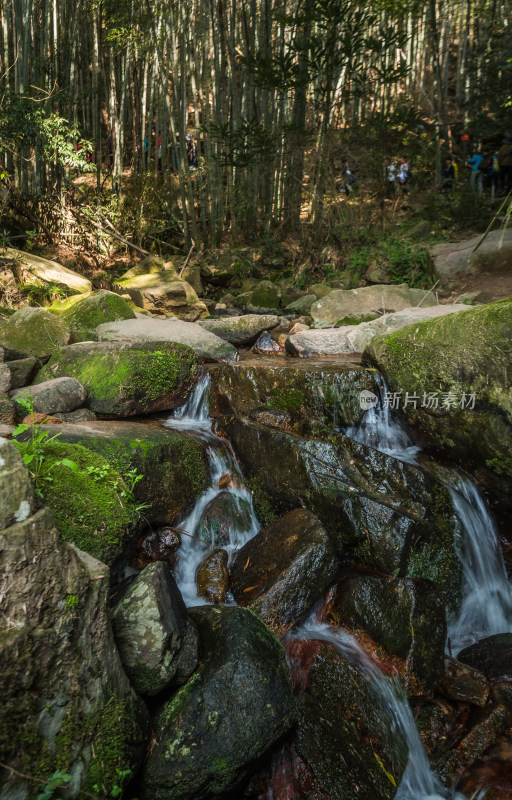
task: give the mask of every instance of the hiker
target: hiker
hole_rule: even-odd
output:
[[[389,196],[394,196],[396,189],[396,184],[395,184],[397,172],[397,167],[395,163],[391,162],[385,167],[385,175],[387,186],[387,190],[386,194]]]
[[[405,158],[401,157],[398,170],[397,179],[401,187],[404,194],[407,194],[407,187],[406,185],[411,177],[409,165]]]
[[[482,195],[483,191],[483,172],[480,166],[485,163],[484,157],[476,151],[473,156],[466,162],[471,168],[471,189],[478,191],[478,194]]]
[[[512,189],[512,137],[508,134],[503,140],[500,148],[498,152],[498,160],[500,171],[500,182],[501,186],[500,195],[507,195]]]
[[[345,160],[342,167],[342,183],[341,192],[345,193],[349,196],[353,190],[352,185],[357,181],[357,177],[354,172],[350,169],[347,161]]]
[[[453,187],[453,184],[455,180],[455,170],[452,157],[448,155],[445,159],[445,167],[443,172],[442,191],[445,192],[450,192]]]
[[[500,172],[498,151],[496,150],[485,163],[485,186],[490,189],[490,194],[492,199],[498,196],[499,192],[499,184]]]

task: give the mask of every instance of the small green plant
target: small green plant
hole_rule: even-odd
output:
[[[0,233],[0,248],[1,250],[5,250],[9,247],[11,242],[10,241],[11,236],[9,231],[7,229],[3,229]]]
[[[25,246],[26,250],[30,252],[34,248],[35,244],[35,240],[37,235],[37,230],[26,230],[26,239]]]
[[[51,471],[61,465],[74,471],[78,471],[78,465],[70,459],[64,458],[47,466],[46,461],[46,450],[49,444],[58,438],[61,434],[50,435],[48,431],[42,430],[44,421],[36,423],[33,401],[30,395],[26,393],[16,400],[31,416],[31,423],[20,423],[13,433],[14,442],[21,454],[24,463],[27,467],[34,481],[38,494],[42,497],[42,488],[45,482],[53,482]],[[30,438],[18,442],[17,437],[27,431],[30,431]]]
[[[32,800],[50,800],[55,797],[55,793],[60,789],[64,788],[72,779],[71,775],[64,773],[60,771],[56,771],[41,785],[39,794],[35,797],[29,799]]]
[[[66,596],[65,603],[65,608],[68,612],[73,613],[76,609],[79,603],[79,599],[77,595],[70,594]]]

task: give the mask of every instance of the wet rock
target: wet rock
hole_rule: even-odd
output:
[[[512,633],[504,633],[487,637],[464,649],[458,655],[458,660],[480,671],[491,681],[501,677],[512,681]]]
[[[176,529],[167,526],[153,532],[144,534],[138,539],[135,554],[132,560],[132,566],[136,569],[141,570],[150,564],[159,561],[165,562],[172,567],[175,563],[178,549],[181,545],[181,537]]]
[[[489,697],[489,684],[484,674],[478,670],[452,658],[445,657],[444,664],[444,673],[439,688],[442,693],[447,697],[458,701],[465,702],[481,707],[485,706]]]
[[[447,784],[454,785],[468,767],[470,767],[505,730],[510,721],[510,715],[507,709],[502,705],[494,705],[476,712],[469,730],[458,744],[453,748],[445,761],[441,764],[436,765],[437,771]]]
[[[136,771],[143,755],[147,714],[125,677],[113,638],[108,610],[109,570],[102,563],[62,541],[47,508],[33,509],[31,481],[13,444],[5,442],[0,448],[0,493],[0,516],[7,526],[1,525],[0,593],[2,597],[0,652],[0,692],[2,699],[2,724],[0,728],[0,750],[3,762],[19,772],[34,776],[41,775],[42,763],[46,777],[59,769],[73,776],[68,797],[77,798],[82,790],[92,792],[94,784],[111,786],[120,781],[118,770]],[[34,796],[34,784],[17,774],[3,771],[0,796],[22,800]],[[8,484],[8,493],[4,496],[1,486]],[[17,521],[13,511],[21,508]]]
[[[236,346],[241,346],[253,343],[263,331],[272,329],[279,325],[280,319],[278,316],[269,314],[265,315],[247,314],[242,316],[232,317],[225,317],[220,320],[201,320],[198,324],[203,328]]]
[[[251,511],[248,501],[228,491],[222,491],[211,500],[203,511],[197,529],[197,536],[202,540],[215,546],[223,547],[228,545],[233,537],[233,533],[248,530],[251,525]],[[224,483],[228,484],[234,479],[223,475]]]
[[[281,289],[271,281],[262,280],[251,293],[247,303],[247,310],[249,313],[270,314],[279,308],[281,300]]]
[[[135,502],[148,504],[144,511],[144,517],[150,525],[172,524],[190,508],[211,483],[205,444],[185,433],[174,431],[156,425],[126,421],[97,421],[89,423],[67,425],[59,427],[60,441],[78,444],[104,457],[118,473],[125,474],[134,471],[143,478],[134,485],[133,494]]]
[[[99,290],[90,293],[70,298],[53,306],[50,310],[64,318],[70,328],[73,342],[94,341],[96,328],[101,324],[122,320],[135,319],[135,314],[128,302],[117,294],[106,290]]]
[[[374,312],[385,313],[415,306],[437,306],[437,301],[433,294],[420,289],[411,289],[405,284],[390,286],[384,284],[355,289],[331,291],[327,296],[314,303],[311,309],[311,315],[314,321],[334,325],[345,316],[357,312]]]
[[[340,435],[330,434],[325,439],[301,437],[242,419],[231,418],[220,420],[242,465],[243,472],[255,492],[255,501],[268,503],[276,514],[283,514],[303,504],[319,517],[341,558],[351,557],[368,567],[404,577],[427,578],[437,584],[439,592],[450,608],[458,607],[462,577],[462,570],[456,547],[457,525],[449,492],[431,476],[415,466],[401,462]]]
[[[66,376],[76,378],[88,392],[88,408],[100,416],[109,417],[126,417],[173,409],[183,403],[197,375],[197,362],[193,350],[183,345],[171,343],[152,343],[105,342],[95,343],[83,342],[56,350],[50,360],[38,374],[36,385],[54,378]],[[141,320],[127,321],[135,323]]]
[[[191,675],[197,665],[197,635],[193,623],[188,619],[185,606],[178,588],[168,566],[159,561],[146,567],[129,586],[113,610],[112,621],[116,642],[124,669],[136,691],[140,694],[155,695],[168,687],[182,683]],[[182,662],[182,649],[187,633],[195,644],[196,657],[191,659],[189,649],[185,649],[185,657]]]
[[[236,601],[241,605],[247,606],[257,613],[270,628],[282,634],[306,613],[334,579],[338,565],[335,551],[323,526],[315,516],[305,509],[296,509],[263,529],[237,552],[231,568],[231,588]]]
[[[407,762],[408,752],[407,744],[372,689],[372,683],[363,677],[329,642],[296,642],[288,652],[293,671],[303,670],[306,661],[305,690],[299,697],[299,719],[294,741],[297,752],[311,772],[313,783],[306,797],[311,798],[319,797],[334,800],[351,800],[355,797],[391,800],[395,795]]]
[[[217,604],[224,603],[229,586],[228,557],[227,552],[221,548],[215,548],[207,554],[199,566],[196,573],[196,583],[198,595],[210,602]]]
[[[22,359],[18,359],[7,362],[6,364],[11,374],[10,389],[15,390],[29,385],[34,377],[39,366],[38,360],[34,357],[30,357]]]
[[[270,354],[281,351],[281,348],[277,342],[273,338],[269,332],[265,331],[259,336],[257,340],[253,346],[253,351],[260,354]]]
[[[512,363],[512,299],[482,305],[403,329],[388,336],[375,338],[365,351],[364,360],[379,369],[389,385],[390,391],[416,393],[421,397],[432,392],[437,402],[407,409],[408,416],[430,446],[478,475],[479,481],[503,507],[511,507],[510,490],[512,478],[510,406]]]
[[[420,704],[412,707],[413,716],[419,733],[424,746],[428,754],[430,754],[445,743],[452,723],[451,715],[454,715],[453,709],[445,703],[431,702],[420,699]]]
[[[0,344],[4,349],[6,360],[16,360],[30,356],[42,358],[47,357],[53,352],[70,341],[70,330],[66,323],[44,308],[25,307],[17,311],[0,326]]]
[[[87,392],[83,385],[76,379],[71,377],[62,377],[44,381],[38,384],[10,393],[15,404],[17,413],[20,417],[26,415],[26,408],[19,402],[19,398],[26,400],[28,396],[32,401],[34,412],[50,415],[71,412],[80,407],[87,400]]]
[[[446,617],[444,604],[435,585],[427,580],[392,579],[375,576],[362,576],[348,579],[339,584],[332,613],[339,615],[342,624],[356,630],[360,628],[368,632],[375,641],[383,645],[388,652],[405,659],[408,670],[418,677],[427,691],[432,691],[438,683],[443,672],[446,634]]]
[[[364,412],[360,402],[360,394],[362,390],[376,391],[375,373],[353,364],[312,364],[308,362],[275,359],[271,364],[254,359],[226,365],[221,365],[211,370],[210,412],[214,417],[222,414],[248,416],[253,412],[263,410],[292,412],[295,421],[301,420],[309,431],[314,420],[319,424],[340,427],[357,424]]]
[[[248,610],[236,607],[200,607],[190,612],[198,628],[203,652],[201,664],[191,680],[165,705],[155,720],[155,744],[148,757],[142,777],[142,797],[146,800],[160,800],[173,797],[183,800],[202,800],[223,795],[241,784],[251,774],[255,763],[293,724],[296,713],[290,680],[282,647],[276,638],[255,615]]]
[[[137,320],[108,323],[99,326],[96,331],[96,337],[99,341],[152,343],[158,348],[158,343],[165,342],[185,345],[193,349],[200,362],[233,361],[236,356],[236,349],[226,341],[196,324],[180,320],[139,318]]]

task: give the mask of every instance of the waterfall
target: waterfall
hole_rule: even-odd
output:
[[[380,376],[380,396],[376,405],[369,408],[364,414],[362,419],[358,425],[347,428],[345,434],[350,438],[400,460],[415,463],[415,457],[421,448],[414,446],[403,424],[390,409],[390,403],[386,401],[390,394],[384,379]]]
[[[474,484],[468,479],[459,478],[457,484],[450,488],[454,509],[461,523],[462,529],[462,539],[459,543],[459,553],[463,568],[463,579],[462,602],[457,616],[449,622],[448,635],[452,652],[456,654],[462,649],[478,640],[497,633],[512,632],[512,585],[508,580],[496,528],[484,501]]]
[[[206,373],[200,379],[184,405],[177,409],[165,422],[165,426],[173,429],[187,431],[205,442],[210,471],[211,485],[198,499],[192,511],[178,523],[177,528],[189,534],[182,537],[182,544],[179,550],[175,576],[185,602],[188,606],[204,604],[206,601],[197,594],[195,579],[197,569],[209,550],[209,545],[189,536],[196,536],[203,515],[208,506],[222,493],[228,493],[232,502],[233,514],[229,521],[229,542],[222,545],[229,555],[244,544],[258,532],[261,527],[254,513],[251,494],[244,485],[241,473],[230,444],[224,439],[214,434],[208,412],[208,399],[210,383],[210,376]],[[231,476],[223,485],[222,479]],[[217,544],[212,536],[212,546]]]
[[[319,640],[327,642],[335,646],[342,656],[368,680],[373,690],[376,700],[389,715],[393,721],[393,731],[400,733],[406,742],[409,750],[408,762],[402,779],[395,796],[396,800],[464,800],[464,795],[445,789],[431,768],[403,689],[397,678],[391,678],[384,675],[375,662],[354,637],[345,630],[316,621],[316,617],[313,613],[308,620],[294,632],[294,637],[306,640]],[[484,794],[479,794],[478,799],[483,798]]]

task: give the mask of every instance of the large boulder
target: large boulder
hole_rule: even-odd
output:
[[[37,376],[37,384],[53,378],[67,376],[76,378],[88,392],[88,407],[100,416],[109,417],[126,417],[174,409],[183,403],[197,374],[197,360],[192,349],[183,345],[165,342],[152,343],[106,342],[93,343],[85,342],[56,349],[50,360]]]
[[[100,341],[143,343],[164,342],[183,344],[192,348],[200,361],[212,362],[221,361],[230,361],[236,358],[236,349],[222,338],[196,324],[177,320],[139,319],[131,321],[125,321],[114,323],[106,323],[97,327],[96,338]]]
[[[407,308],[397,312],[387,314],[365,321],[359,321],[356,325],[355,314],[346,317],[342,326],[337,328],[304,331],[290,336],[286,343],[286,349],[289,355],[306,357],[320,355],[342,355],[363,352],[366,346],[377,335],[390,333],[406,326],[460,311],[468,308],[462,304],[449,304],[425,307],[417,307]]]
[[[462,569],[456,545],[459,529],[448,490],[432,476],[416,466],[399,461],[340,435],[331,434],[325,438],[305,438],[240,418],[227,418],[220,421],[236,452],[254,495],[256,512],[265,505],[279,515],[305,504],[321,521],[341,558],[353,560],[367,567],[400,577],[425,578],[433,581],[447,606],[452,609],[458,607],[462,578]]]
[[[390,391],[417,396],[417,408],[410,402],[407,408],[408,417],[424,436],[427,444],[474,472],[498,501],[510,508],[512,472],[512,383],[512,299],[481,306],[405,328],[390,335],[374,338],[365,351],[364,360],[379,369],[387,381]]]
[[[206,447],[201,441],[187,434],[151,424],[127,421],[95,421],[90,423],[62,425],[58,428],[60,442],[78,444],[103,457],[120,475],[134,474],[143,476],[133,487],[133,496],[136,503],[145,503],[144,516],[150,524],[161,525],[175,522],[191,509],[197,499],[210,485],[210,477]],[[55,431],[48,426],[46,430]]]
[[[211,319],[201,320],[198,324],[205,329],[236,346],[252,344],[264,330],[270,330],[278,326],[280,322],[280,318],[275,315],[266,315],[249,314],[236,317],[225,317],[217,320]]]
[[[132,277],[124,277],[115,282],[112,287],[114,291],[120,294],[128,294],[136,305],[145,310],[155,313],[170,313],[184,320],[191,322],[208,315],[208,310],[204,303],[200,301],[196,292],[189,283],[179,278],[173,270],[162,269],[158,271],[144,274],[139,274]]]
[[[173,698],[167,701],[155,719],[155,743],[148,757],[142,779],[142,795],[145,800],[201,800],[224,795],[241,784],[253,770],[256,762],[293,724],[296,714],[291,684],[282,647],[275,637],[253,613],[238,607],[201,607],[190,612],[198,627],[203,651],[201,665],[192,678]]]
[[[345,363],[318,365],[305,361],[281,359],[269,363],[256,359],[245,359],[239,362],[221,365],[211,370],[210,413],[213,417],[230,414],[253,418],[261,412],[268,412],[274,416],[275,425],[279,426],[279,413],[285,414],[285,426],[297,430],[311,431],[315,424],[322,426],[344,427],[357,424],[365,412],[361,407],[360,397],[361,391],[377,392],[375,373],[355,364]]]
[[[446,637],[446,617],[445,608],[437,588],[431,581],[415,579],[391,578],[376,576],[362,576],[347,579],[338,585],[335,601],[331,613],[337,623],[354,630],[363,629],[390,653],[406,660],[407,670],[420,679],[427,691],[432,691],[439,682],[444,670],[444,652]]]
[[[338,565],[338,559],[324,527],[314,515],[305,509],[296,509],[263,529],[237,552],[231,568],[231,588],[235,599],[240,605],[247,606],[257,613],[269,627],[281,635],[303,616],[334,580]]]
[[[53,313],[57,313],[65,319],[71,330],[73,342],[88,341],[94,341],[96,328],[103,323],[136,318],[135,314],[126,300],[115,293],[105,290],[99,290],[94,292],[72,297],[66,301],[54,304],[50,309]]]
[[[357,312],[378,312],[383,314],[415,306],[430,306],[437,305],[437,301],[434,295],[423,290],[410,288],[405,284],[391,286],[382,284],[355,289],[345,290],[333,290],[329,294],[312,305],[310,313],[315,323],[324,323],[328,325],[334,325],[348,315]]]
[[[396,725],[389,708],[385,704],[372,671],[362,674],[331,642],[314,641],[292,642],[288,648],[289,662],[301,692],[299,696],[299,718],[293,744],[302,764],[302,773],[307,790],[303,796],[311,800],[315,798],[328,798],[332,800],[352,800],[356,797],[389,800],[394,798],[408,759],[408,749],[404,734]]]
[[[14,401],[19,416],[24,417],[26,413],[26,407],[17,402],[21,398],[25,400],[30,397],[34,412],[51,415],[57,413],[64,413],[71,412],[80,407],[85,401],[87,397],[87,392],[81,383],[73,377],[62,377],[48,380],[39,384],[19,389],[11,393],[11,397]]]
[[[197,634],[194,625],[188,618],[183,600],[168,566],[162,561],[158,561],[145,568],[127,588],[113,610],[112,621],[116,642],[124,668],[138,694],[155,695],[169,686],[184,683],[197,666]]]
[[[145,711],[124,674],[113,639],[108,612],[109,572],[105,565],[61,541],[48,508],[36,509],[27,472],[13,444],[0,440],[0,485],[0,593],[2,597],[0,651],[0,691],[2,699],[2,723],[0,727],[0,750],[3,762],[16,771],[3,770],[0,779],[0,798],[23,800],[34,796],[34,783],[24,778],[27,774],[42,783],[56,770],[72,775],[67,797],[77,798],[81,791],[94,792],[97,785],[109,789],[136,769],[141,760],[144,744]]]
[[[439,278],[447,280],[463,272],[474,272],[482,266],[488,268],[508,267],[512,256],[512,231],[509,227],[504,230],[498,230],[488,233],[485,240],[479,245],[482,239],[482,234],[459,242],[443,242],[435,245],[429,250],[433,261],[434,269]]]
[[[72,543],[92,556],[110,564],[124,552],[131,538],[132,527],[136,519],[135,507],[127,484],[121,475],[103,457],[80,446],[61,442],[60,438],[46,445],[38,487],[53,515],[58,529],[64,540]],[[58,426],[58,431],[65,426]]]
[[[13,262],[21,266],[24,282],[48,283],[62,287],[73,293],[82,293],[91,291],[92,285],[90,280],[54,261],[40,257],[28,252],[12,248],[8,248],[2,252],[2,261]]]
[[[502,633],[487,637],[464,649],[458,655],[458,660],[467,665],[480,670],[490,681],[499,678],[505,678],[512,682],[512,633]]]
[[[70,340],[70,329],[66,322],[43,308],[26,307],[17,311],[0,326],[0,344],[4,349],[6,359],[17,359],[32,356],[40,358],[48,357],[53,351],[62,346],[67,345]]]
[[[11,374],[10,389],[15,390],[29,385],[34,377],[39,366],[38,360],[34,357],[27,357],[27,358],[12,360],[5,363]],[[0,395],[1,393],[1,377],[0,379]]]

